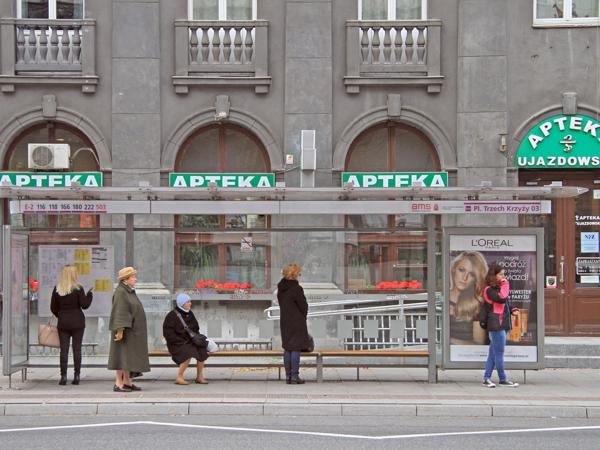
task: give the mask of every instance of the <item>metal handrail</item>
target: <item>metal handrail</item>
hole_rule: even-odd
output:
[[[405,304],[403,300],[420,300],[428,295],[425,293],[404,298],[376,299],[347,299],[332,301],[312,303],[308,304],[309,308],[307,317],[315,317],[345,315],[362,315],[371,314],[387,311],[400,311],[427,308],[427,301]],[[327,309],[319,311],[314,309],[325,307],[342,307],[354,305],[361,305],[371,303],[376,303],[393,302],[398,303],[390,305],[383,305],[367,307],[361,307],[346,309]],[[280,311],[280,306],[272,306],[264,310],[267,320],[279,320],[279,314],[274,315]],[[436,295],[436,304],[441,304],[441,296],[438,292]]]

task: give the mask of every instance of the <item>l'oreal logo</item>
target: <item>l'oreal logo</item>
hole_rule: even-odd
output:
[[[488,248],[513,247],[512,243],[507,239],[494,239],[481,238],[477,239],[472,239],[471,244],[473,247]]]

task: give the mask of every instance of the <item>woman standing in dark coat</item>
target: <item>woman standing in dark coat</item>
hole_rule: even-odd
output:
[[[130,372],[150,372],[149,364],[147,334],[147,323],[144,308],[135,291],[135,286],[137,282],[137,271],[132,267],[123,267],[118,274],[119,282],[113,296],[109,327],[112,336],[110,344],[108,370],[116,370],[115,381],[112,391],[119,392],[140,391],[142,389],[131,382]]]
[[[299,284],[298,279],[300,275],[301,267],[297,264],[288,264],[282,271],[283,277],[278,284],[278,289],[277,296],[280,309],[280,328],[282,339],[282,346],[284,349],[284,365],[286,373],[286,384],[303,384],[305,381],[299,377],[300,356],[300,352],[308,348],[310,339],[307,329],[306,319],[308,310],[308,305],[302,288]]]
[[[174,384],[185,385],[189,384],[184,378],[184,373],[189,365],[191,358],[196,358],[197,373],[195,383],[200,384],[208,384],[208,381],[203,376],[204,362],[208,357],[207,348],[200,348],[194,345],[188,332],[185,328],[178,315],[183,319],[188,329],[195,333],[199,333],[199,325],[191,309],[191,297],[184,293],[179,293],[176,299],[176,308],[168,313],[163,323],[163,335],[166,340],[168,349],[174,362],[180,367]]]
[[[60,369],[61,377],[58,385],[66,385],[69,348],[72,337],[74,369],[73,385],[79,385],[82,359],[81,350],[85,326],[85,317],[82,310],[90,307],[93,296],[91,290],[85,293],[83,287],[78,282],[79,273],[74,265],[65,265],[62,270],[57,284],[52,293],[50,307],[51,311],[58,319],[57,325],[60,344]]]

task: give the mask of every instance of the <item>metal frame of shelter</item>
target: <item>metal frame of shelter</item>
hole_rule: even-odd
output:
[[[126,219],[126,238],[125,263],[133,266],[134,214],[251,214],[282,215],[421,214],[426,217],[428,267],[431,273],[436,273],[436,216],[463,214],[551,214],[551,199],[577,196],[586,192],[585,188],[561,186],[521,187],[493,187],[489,186],[430,188],[420,186],[391,189],[342,187],[308,188],[219,188],[215,186],[204,188],[181,188],[145,186],[85,188],[78,185],[67,188],[26,188],[2,185],[0,189],[0,198],[9,199],[10,214],[28,213],[47,214],[124,214]],[[15,294],[11,263],[12,235],[28,231],[3,226],[3,294],[4,298],[3,373],[8,376],[27,367],[28,357],[13,361],[14,322],[11,313],[13,302],[18,302],[23,295]],[[437,382],[436,331],[436,277],[430,276],[427,280],[428,349],[430,354],[428,365],[428,378],[430,382]],[[504,211],[487,207],[505,205]]]

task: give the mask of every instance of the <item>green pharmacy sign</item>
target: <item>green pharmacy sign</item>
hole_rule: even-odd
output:
[[[515,161],[516,167],[525,168],[568,169],[583,168],[600,168],[600,122],[592,117],[581,115],[558,115],[549,118],[539,123],[528,132],[518,148]]]
[[[411,172],[396,172],[388,173],[342,172],[342,186],[351,183],[353,187],[362,188],[401,188],[412,187],[416,185],[427,187],[448,187],[448,176],[447,172],[423,172],[419,173]]]
[[[103,176],[101,172],[83,172],[79,173],[67,172],[0,172],[0,186],[33,187],[72,187],[76,182],[82,187],[101,187],[103,183]]]
[[[214,182],[217,187],[244,188],[267,188],[275,186],[275,176],[271,173],[256,173],[246,174],[236,173],[232,174],[220,173],[205,174],[189,173],[169,173],[169,187],[193,187],[204,188],[209,186],[209,183]]]

